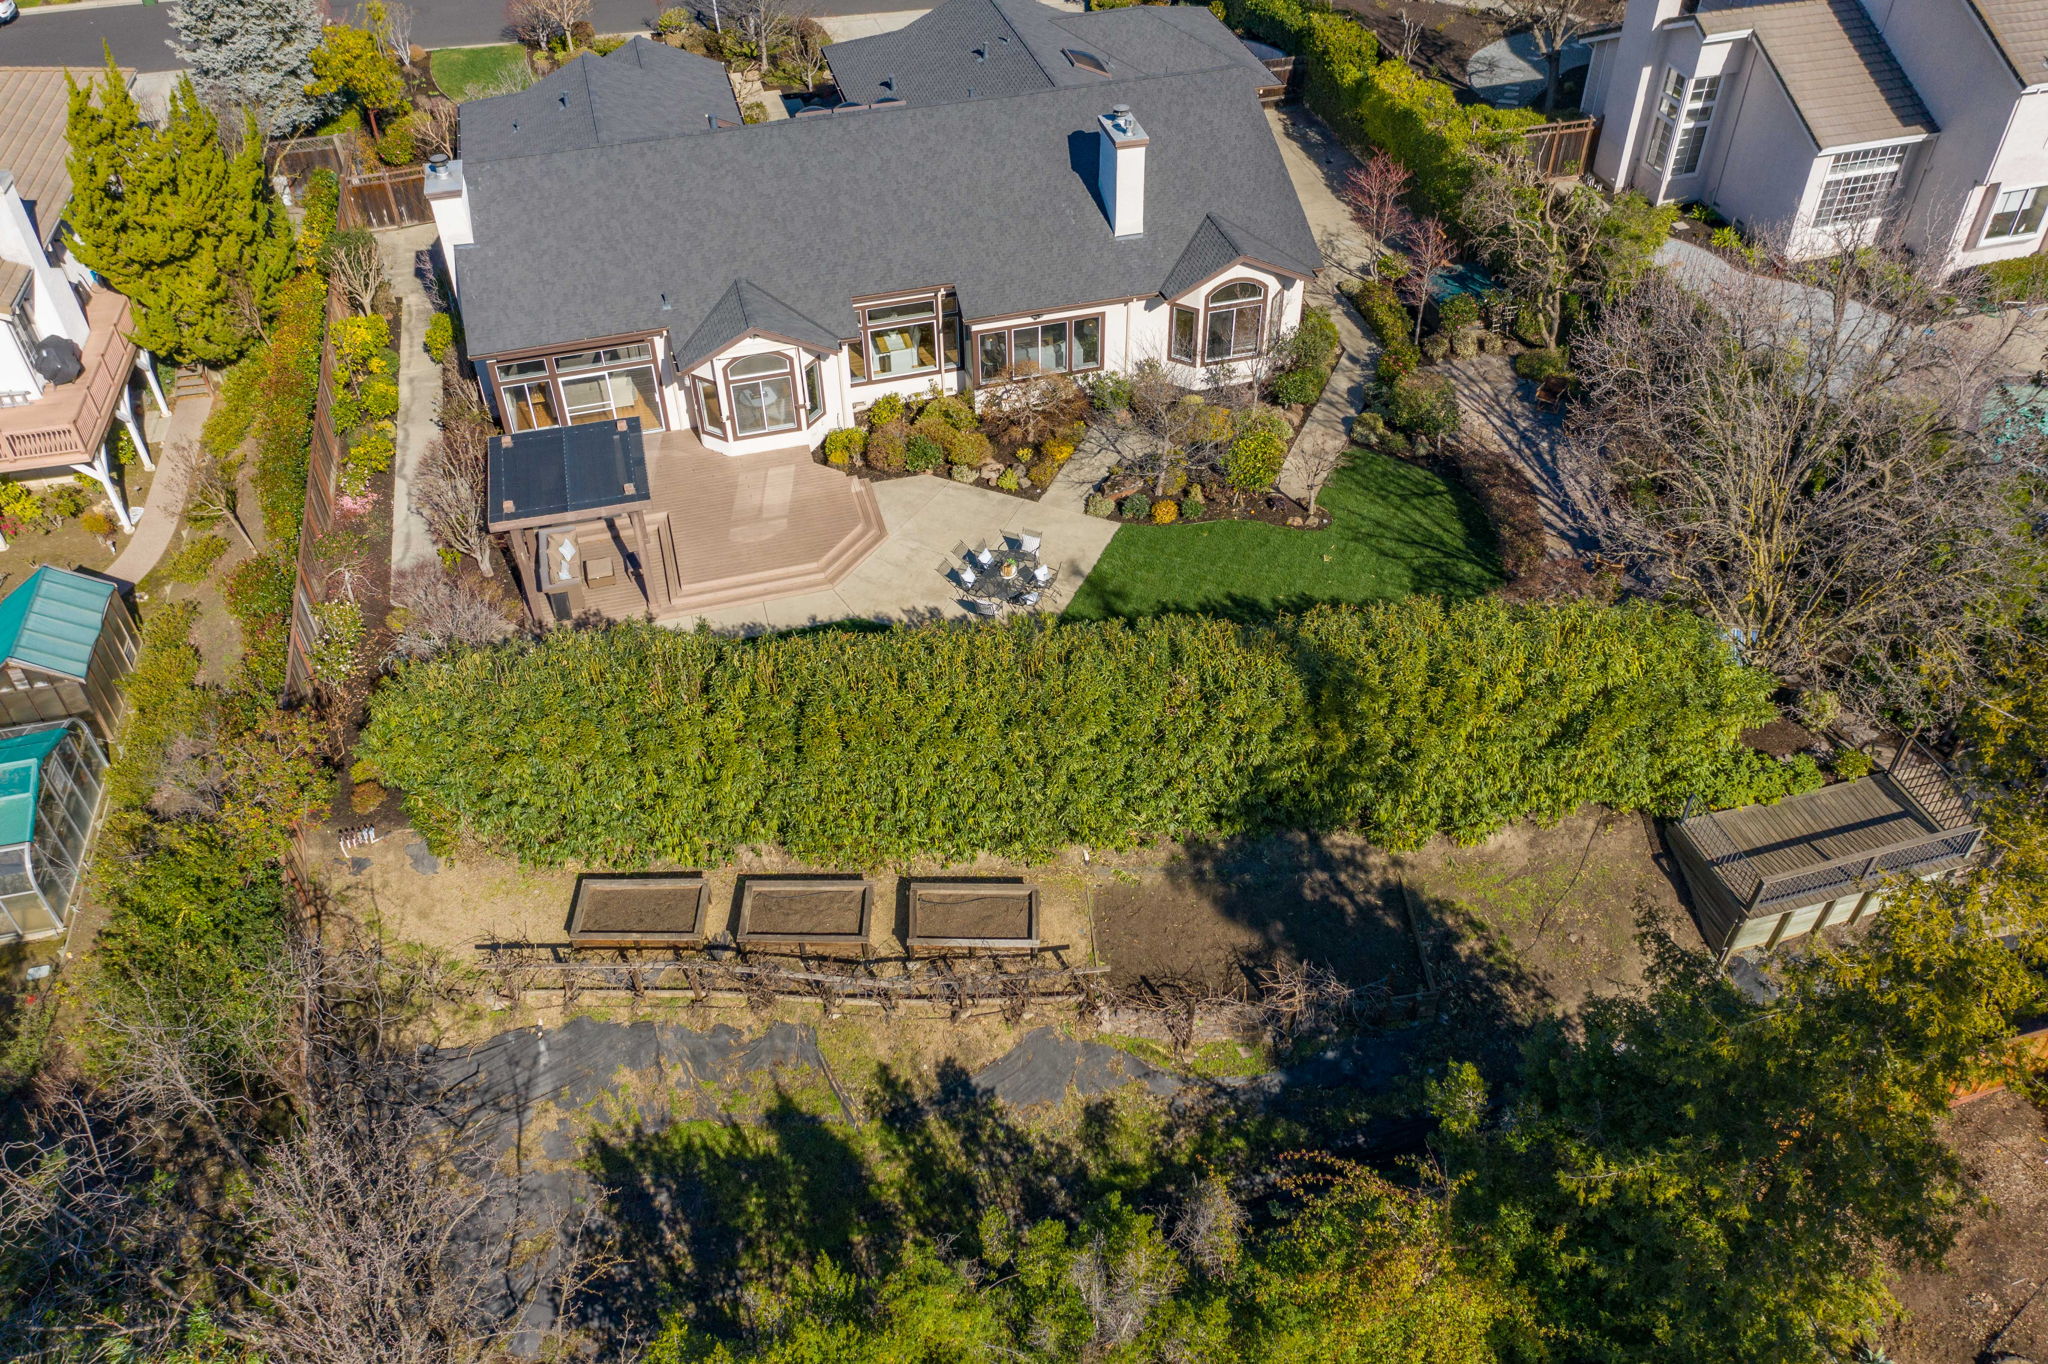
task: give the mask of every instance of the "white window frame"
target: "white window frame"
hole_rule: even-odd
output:
[[[1903,179],[1903,171],[1915,143],[1894,143],[1831,155],[1823,180],[1822,190],[1812,218],[1813,228],[1855,227],[1881,217]],[[1835,201],[1832,210],[1829,203],[1831,193]]]
[[[1689,77],[1677,68],[1669,66],[1653,112],[1653,123],[1645,147],[1644,164],[1661,176],[1674,179],[1697,174],[1718,99],[1721,76]]]
[[[2048,184],[1999,189],[1993,201],[1980,242],[1984,244],[1997,244],[2025,240],[2038,235],[2042,227],[2044,216],[2048,216]],[[1998,219],[2012,215],[2014,230],[1997,232]],[[2024,196],[2014,208],[2006,209],[2002,205],[2017,196]],[[2032,225],[2020,227],[2030,213],[2032,217]]]

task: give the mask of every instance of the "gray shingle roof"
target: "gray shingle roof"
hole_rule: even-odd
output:
[[[1271,74],[1202,6],[1147,6],[1080,14],[1055,10],[1034,0],[950,0],[898,31],[831,45],[826,54],[836,83],[845,99],[861,103],[892,96],[917,104],[944,103],[1106,83],[1106,79],[1234,68],[1255,84],[1271,84]],[[1109,68],[1108,78],[1077,65],[1067,52],[1087,53]]]
[[[1754,29],[1756,41],[1784,85],[1818,149],[1934,133],[1937,126],[1874,23],[1856,0],[1701,0],[1694,17],[1704,33],[1711,35]]]
[[[2048,4],[2040,0],[1970,0],[1971,5],[2023,87],[2048,81]]]
[[[687,336],[671,330],[672,347],[678,366],[687,369],[748,334],[764,334],[836,352],[841,340],[836,334],[794,310],[750,280],[736,280]]]
[[[464,103],[460,108],[460,145],[465,166],[508,157],[567,152],[710,130],[712,116],[737,124],[742,118],[723,64],[636,36],[607,57],[584,56],[517,93]]]
[[[711,317],[738,280],[752,281],[766,298],[835,338],[854,335],[853,297],[950,284],[969,319],[1158,294],[1212,213],[1240,245],[1256,238],[1260,260],[1311,275],[1320,255],[1251,82],[1228,67],[1196,74],[1107,80],[998,99],[790,120],[664,140],[622,141],[564,153],[464,162],[477,244],[457,249],[467,341],[479,355],[662,329],[688,338],[732,324]],[[1116,102],[1129,103],[1149,133],[1145,235],[1117,241],[1094,194],[1098,117]]]
[[[1256,234],[1234,225],[1212,213],[1206,216],[1158,291],[1168,298],[1178,297],[1246,258],[1277,265],[1284,264],[1285,249],[1271,246]]]

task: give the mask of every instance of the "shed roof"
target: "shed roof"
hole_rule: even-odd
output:
[[[1878,29],[1857,0],[1701,0],[1693,18],[1708,36],[1750,31],[1782,83],[1818,149],[1917,137],[1939,129]]]
[[[488,521],[492,529],[557,519],[650,500],[639,417],[631,417],[608,422],[553,427],[493,438],[488,456]]]
[[[44,564],[0,601],[0,658],[9,663],[26,665],[84,681],[94,648],[104,624],[107,602],[116,589],[113,583]]]
[[[13,846],[34,842],[41,764],[61,743],[69,731],[68,722],[0,737],[0,846]]]
[[[1971,6],[2023,87],[2048,82],[2048,5],[2039,0],[1970,0]]]

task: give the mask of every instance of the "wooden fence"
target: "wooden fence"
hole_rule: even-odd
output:
[[[424,169],[420,167],[404,167],[375,173],[345,176],[342,180],[337,216],[338,227],[384,229],[428,222],[432,217],[424,189]]]
[[[1571,178],[1586,173],[1590,168],[1600,129],[1598,117],[1536,125],[1524,132],[1524,145],[1542,175],[1553,178]]]
[[[313,576],[317,561],[313,547],[332,529],[343,449],[333,418],[335,356],[333,340],[334,324],[349,312],[339,283],[331,282],[327,297],[325,327],[309,453],[306,498],[295,562],[295,584],[288,636],[286,690],[289,699],[303,698],[313,679],[310,658],[317,630],[312,605],[324,599],[324,585]]]

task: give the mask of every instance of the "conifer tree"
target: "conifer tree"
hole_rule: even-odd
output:
[[[223,365],[245,354],[275,310],[277,293],[293,268],[291,226],[270,192],[252,122],[241,151],[231,158],[220,139],[218,123],[187,79],[175,88],[162,130],[143,124],[111,60],[105,82],[72,88],[71,111],[73,202],[69,213],[72,253],[137,305],[133,335],[137,344],[173,360]]]
[[[174,52],[191,67],[195,83],[208,100],[252,111],[266,136],[298,131],[319,121],[321,104],[307,94],[306,87],[315,80],[311,56],[321,39],[321,18],[314,0],[182,0],[173,12]]]

